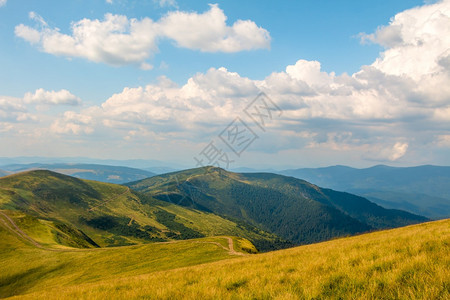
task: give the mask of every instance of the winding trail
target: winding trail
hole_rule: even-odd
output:
[[[2,211],[0,211],[0,220],[5,226],[8,229],[13,233],[17,235],[20,238],[31,243],[31,244],[37,248],[48,251],[59,252],[64,252],[83,251],[83,249],[67,249],[49,248],[42,245],[32,238],[18,227],[16,223],[13,221],[11,217],[10,217]]]
[[[218,242],[208,241],[188,240],[179,240],[163,242],[157,242],[152,244],[171,244],[180,243],[184,242],[189,241],[193,243],[213,244],[227,251],[231,255],[244,256],[249,254],[245,253],[239,252],[234,249],[234,243],[232,239],[232,238],[225,236],[217,236],[212,238],[222,238],[226,239],[228,243],[228,247],[225,247],[225,246]]]
[[[0,210],[0,215],[4,218],[0,218],[0,219],[5,226],[9,229],[15,233],[20,237],[30,242],[35,246],[42,249],[46,249],[43,246],[29,236],[18,227],[15,223],[8,215],[1,211]]]
[[[42,245],[32,238],[27,234],[19,228],[12,218],[2,211],[0,209],[0,220],[8,230],[15,234],[20,238],[31,243],[34,246],[40,249],[49,251],[58,252],[72,252],[89,251],[110,250],[116,248],[125,248],[145,245],[158,244],[169,244],[186,242],[208,244],[213,244],[227,251],[231,255],[244,256],[249,254],[236,251],[234,248],[234,243],[232,238],[226,236],[214,237],[217,238],[223,238],[227,240],[228,244],[228,248],[224,246],[218,242],[209,241],[187,240],[179,240],[175,241],[161,242],[137,245],[123,246],[118,247],[98,248],[89,248],[83,249],[71,248],[67,249],[49,248]]]
[[[232,238],[228,237],[223,237],[228,240],[229,253],[233,255],[238,255],[242,256],[247,255],[246,253],[238,252],[234,249],[234,244]]]

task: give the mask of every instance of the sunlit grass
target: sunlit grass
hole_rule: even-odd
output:
[[[35,299],[63,298],[94,299],[180,299],[273,299],[401,299],[450,299],[450,219],[379,232],[290,249],[220,261],[202,265],[179,268],[174,270],[158,271],[148,274],[123,278],[110,278],[97,282],[80,284],[81,280],[65,287],[39,291],[26,296]]]
[[[229,254],[227,248],[227,240],[222,237],[201,239],[168,243],[159,243],[124,247],[93,249],[57,249],[53,248],[48,250],[36,248],[29,243],[20,239],[0,224],[0,298],[25,293],[44,290],[53,287],[62,287],[108,279],[126,277],[189,266],[235,257]]]

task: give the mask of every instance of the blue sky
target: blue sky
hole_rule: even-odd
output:
[[[100,19],[107,13],[125,15],[131,18],[141,18],[148,17],[156,20],[168,12],[175,10],[202,12],[208,10],[209,1],[186,1],[177,3],[177,8],[169,5],[160,6],[158,1],[118,1],[109,4],[102,0],[90,1],[8,1],[0,11],[1,27],[0,37],[2,42],[0,63],[3,67],[1,72],[2,92],[12,96],[21,97],[24,93],[36,88],[56,89],[65,88],[93,101],[102,101],[113,93],[118,92],[125,86],[136,86],[155,81],[158,76],[165,75],[181,85],[195,73],[205,71],[212,67],[225,67],[242,75],[256,79],[262,79],[274,71],[281,71],[288,65],[300,59],[320,61],[325,72],[352,73],[358,70],[362,64],[370,64],[378,55],[382,48],[377,45],[362,45],[356,35],[362,32],[374,32],[378,26],[386,24],[395,13],[422,3],[422,1],[276,1],[218,1],[219,7],[224,10],[229,25],[239,19],[249,19],[269,31],[272,38],[270,50],[245,51],[236,53],[206,53],[175,47],[171,41],[162,41],[159,45],[159,50],[150,60],[155,67],[151,72],[140,71],[134,67],[113,68],[80,59],[71,61],[40,52],[15,36],[14,27],[21,23],[33,25],[28,16],[31,10],[42,16],[48,23],[66,33],[70,33],[70,24],[83,18]],[[104,79],[100,83],[98,77]]]
[[[128,1],[124,0],[100,1],[38,1],[2,0],[0,4],[0,105],[1,144],[0,156],[84,156],[96,158],[173,160],[188,166],[194,164],[193,158],[210,144],[226,126],[237,117],[246,118],[241,111],[262,90],[284,111],[278,119],[273,119],[267,130],[258,133],[258,139],[239,157],[234,157],[234,166],[293,167],[341,164],[365,166],[381,163],[394,165],[449,164],[450,132],[450,93],[446,86],[449,82],[449,1],[244,1]],[[231,150],[222,143],[223,152]]]

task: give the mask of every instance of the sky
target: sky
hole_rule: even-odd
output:
[[[139,159],[175,162],[186,167],[215,165],[226,168],[248,167],[257,168],[291,168],[342,165],[361,167],[383,164],[395,166],[450,165],[450,0],[434,1],[395,0],[363,1],[254,1],[92,0],[50,1],[0,0],[0,157],[34,156],[47,157],[83,157],[120,160]]]

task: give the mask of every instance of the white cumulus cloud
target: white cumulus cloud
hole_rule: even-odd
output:
[[[0,7],[4,6],[7,2],[7,0],[0,0]]]
[[[405,75],[419,80],[422,76],[438,72],[440,68],[438,59],[443,57],[446,52],[448,54],[450,39],[449,33],[450,11],[450,0],[444,0],[437,3],[414,8],[397,14],[391,20],[389,25],[381,27],[373,34],[362,36],[372,41],[380,44],[386,47],[386,49],[373,65],[375,67],[387,74],[396,75]]]
[[[37,43],[42,51],[52,54],[69,57],[82,57],[92,61],[106,63],[111,65],[142,64],[156,48],[155,42],[156,34],[153,21],[149,18],[145,18],[141,20],[133,19],[129,19],[125,16],[106,14],[103,20],[97,20],[84,19],[72,24],[72,35],[62,34],[58,28],[51,28],[45,25],[39,30],[21,24],[15,27],[15,34],[33,44]]]
[[[41,88],[32,93],[30,92],[25,94],[23,98],[25,102],[30,104],[45,105],[81,105],[81,99],[77,97],[68,91],[64,89],[57,91],[47,91]]]
[[[132,64],[138,65],[145,70],[151,69],[151,65],[145,62],[157,51],[157,40],[163,38],[173,39],[178,46],[186,48],[209,52],[236,52],[246,50],[270,48],[270,33],[249,20],[238,20],[231,26],[227,26],[226,22],[227,18],[222,10],[216,5],[211,5],[209,10],[203,13],[175,11],[169,13],[156,22],[149,18],[135,19],[120,15],[106,14],[103,20],[93,19],[85,19],[75,22],[71,25],[71,34],[63,34],[60,29],[51,27],[39,16],[35,12],[30,12],[30,18],[38,24],[35,28],[20,23],[15,28],[15,35],[38,47],[41,51],[55,55],[67,57],[81,57],[97,63],[104,63],[117,66]]]
[[[270,47],[270,35],[268,31],[256,25],[253,21],[247,20],[238,20],[231,26],[226,25],[227,17],[217,4],[210,5],[210,10],[202,14],[182,12],[180,11],[170,12],[160,20],[161,29],[164,36],[174,40],[178,46],[191,49],[196,49],[207,52],[236,52],[244,50],[250,50]]]
[[[51,124],[50,129],[53,133],[62,134],[73,134],[77,135],[82,134],[89,134],[93,132],[92,124],[94,119],[93,117],[86,114],[82,114],[71,111],[66,111],[61,118],[56,120]]]

